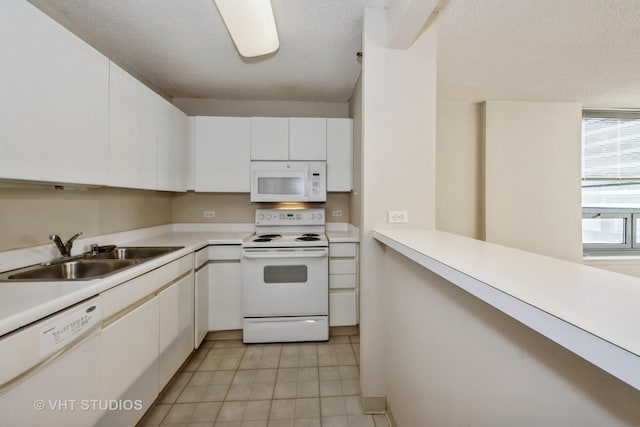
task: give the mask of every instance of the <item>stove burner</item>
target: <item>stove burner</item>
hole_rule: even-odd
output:
[[[299,237],[294,240],[299,241],[318,241],[322,240],[318,237],[316,237],[309,235],[304,235],[301,237]]]
[[[272,239],[276,238],[280,238],[282,236],[279,234],[262,234],[257,237],[259,238]]]
[[[260,237],[255,239],[254,238],[253,242],[269,242],[273,240],[272,238],[268,238]]]
[[[301,237],[319,237],[319,234],[313,233],[306,233],[301,235],[303,236]]]

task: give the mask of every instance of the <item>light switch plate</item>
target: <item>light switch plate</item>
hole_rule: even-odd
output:
[[[203,213],[203,217],[206,218],[211,218],[215,217],[215,211],[204,211]]]
[[[332,216],[335,217],[341,217],[343,215],[343,211],[338,209],[334,210],[332,210]]]

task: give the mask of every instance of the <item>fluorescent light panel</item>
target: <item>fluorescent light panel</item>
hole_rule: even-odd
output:
[[[270,0],[215,0],[216,5],[234,42],[239,53],[245,57],[255,57],[271,53],[279,49],[279,41]]]

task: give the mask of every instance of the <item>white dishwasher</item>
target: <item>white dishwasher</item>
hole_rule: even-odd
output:
[[[100,351],[101,308],[97,298],[93,298],[0,338],[0,416],[2,426],[89,426],[97,424],[102,413],[100,409],[98,372]]]

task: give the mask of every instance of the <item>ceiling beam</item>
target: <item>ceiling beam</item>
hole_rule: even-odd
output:
[[[388,47],[392,49],[406,49],[410,47],[421,32],[425,24],[440,2],[439,0],[391,0],[387,9],[387,29]]]

